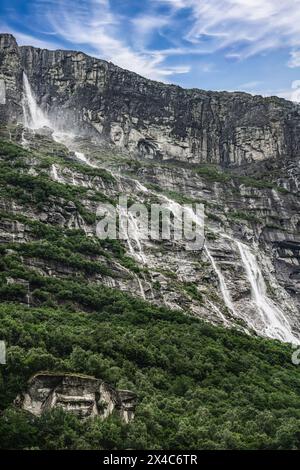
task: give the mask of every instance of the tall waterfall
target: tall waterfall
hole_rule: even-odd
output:
[[[296,344],[300,344],[300,340],[292,334],[290,325],[284,314],[267,295],[267,291],[265,282],[255,256],[251,251],[248,246],[238,241],[236,241],[247,276],[248,279],[251,286],[252,298],[256,305],[264,327],[263,333],[267,336],[279,340]]]
[[[24,121],[25,126],[33,130],[41,128],[45,126],[51,127],[50,122],[41,109],[38,105],[25,72],[23,72],[23,90],[24,92],[22,102]]]
[[[226,238],[237,245],[240,255],[251,289],[252,301],[256,307],[254,320],[247,314],[247,318],[243,318],[249,325],[254,327],[257,332],[269,337],[296,344],[300,344],[300,340],[293,334],[291,327],[283,311],[268,296],[265,282],[255,256],[247,245],[222,234]],[[78,160],[91,166],[95,166],[86,157],[83,153],[77,151],[73,133],[63,133],[57,130],[51,123],[49,119],[38,105],[25,72],[23,72],[23,96],[22,103],[25,126],[33,130],[46,126],[53,129],[53,139],[64,144],[71,150],[75,151],[75,155]],[[134,217],[128,214],[126,224],[130,224],[131,230],[127,242],[130,253],[142,264],[147,265],[147,257],[144,252],[140,237],[139,227]],[[206,244],[204,250],[218,278],[221,293],[225,304],[230,311],[237,317],[242,315],[236,311],[224,276]],[[144,186],[138,181],[128,177],[122,178],[134,181],[137,191],[152,194],[162,199],[173,214],[176,221],[181,208],[180,204],[162,194],[152,191]],[[53,180],[64,182],[58,174],[54,163],[51,169]],[[226,319],[216,306],[209,302],[211,306],[220,316],[225,324]],[[145,299],[145,293],[139,275],[137,278],[142,295]],[[191,209],[190,216],[195,217],[194,222],[198,224],[202,222],[196,218],[196,214]],[[27,146],[27,141],[23,134],[22,143]],[[257,326],[256,319],[260,321],[261,328]]]
[[[225,279],[221,271],[218,267],[216,263],[207,246],[205,244],[204,249],[209,260],[218,278],[221,292],[223,297],[224,302],[227,307],[232,313],[236,314],[230,294],[228,289],[226,283]]]
[[[46,126],[54,131],[52,135],[53,139],[57,142],[63,144],[68,147],[71,152],[75,150],[74,140],[75,136],[70,132],[62,132],[58,129],[56,127],[45,114],[39,106],[33,92],[27,76],[25,72],[23,72],[23,92],[22,105],[24,120],[24,126],[30,129],[36,130]],[[86,157],[82,152],[75,151],[76,158],[90,166],[95,167]],[[28,143],[24,136],[22,136],[22,145],[26,146]]]

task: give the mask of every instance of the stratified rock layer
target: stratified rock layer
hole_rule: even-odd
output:
[[[16,109],[22,89],[21,71],[26,71],[39,102],[57,121],[68,127],[103,138],[122,148],[151,159],[173,159],[185,162],[199,163],[207,162],[230,166],[274,158],[278,159],[293,158],[298,154],[300,146],[300,115],[298,107],[291,103],[275,97],[265,98],[244,93],[210,92],[195,89],[189,90],[148,80],[105,61],[90,57],[80,52],[56,50],[50,51],[27,46],[17,47],[15,40],[11,35],[0,35],[0,76],[9,83],[11,102],[8,114],[15,120],[21,115],[21,109]]]
[[[131,200],[149,205],[156,202],[204,203],[205,207],[205,249],[188,253],[180,243],[142,241],[124,244],[124,248],[139,267],[112,256],[109,262],[101,254],[96,259],[107,269],[85,272],[88,282],[126,291],[159,305],[181,310],[219,324],[244,328],[248,331],[289,341],[291,337],[278,334],[278,322],[300,336],[300,248],[299,187],[300,182],[299,139],[300,107],[279,98],[254,97],[243,93],[218,93],[184,89],[147,80],[113,65],[78,52],[42,50],[30,47],[18,47],[12,35],[1,35],[0,75],[8,90],[8,106],[0,108],[5,125],[1,130],[4,138],[51,156],[52,160],[41,167],[38,156],[28,155],[28,173],[35,177],[40,175],[68,187],[87,189],[82,203],[89,214],[95,214],[100,200],[94,197],[97,192],[115,202],[120,194],[126,194]],[[7,216],[0,225],[0,241],[27,244],[36,239],[29,225],[20,219],[20,215],[63,229],[81,229],[88,238],[95,236],[95,224],[86,220],[73,201],[53,197],[36,207],[26,205],[15,196],[15,200],[4,196],[0,201],[0,207]],[[28,269],[37,271],[40,275],[66,278],[81,274],[81,267],[43,255],[31,256],[27,254],[22,261]],[[36,118],[34,130],[15,125],[15,121],[23,119],[21,102],[23,70],[35,95],[34,107],[47,111],[47,128],[36,130],[40,123]],[[38,302],[27,280],[11,275],[5,280],[9,286],[21,285],[24,293],[23,301],[33,306]],[[62,124],[77,137],[63,142],[70,148],[62,148],[51,137],[51,128],[56,130]],[[254,256],[255,269],[249,274],[249,265],[241,255],[239,242]],[[93,174],[94,169],[105,167],[114,173],[113,179]],[[267,318],[256,295],[262,292],[269,312]],[[79,161],[89,165],[89,172],[75,164]],[[278,307],[285,319],[278,319],[278,313],[274,305]]]
[[[127,423],[134,418],[134,411],[136,403],[136,394],[130,391],[125,390],[119,391],[115,389],[101,380],[93,377],[73,374],[64,374],[38,373],[30,379],[27,391],[18,397],[15,401],[16,405],[37,416],[41,416],[46,411],[59,407],[67,411],[75,414],[81,418],[86,418],[96,416],[106,418],[115,410],[123,420]]]

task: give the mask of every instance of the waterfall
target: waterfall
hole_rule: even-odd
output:
[[[75,151],[74,153],[75,153],[76,158],[87,164],[89,164],[87,159],[85,155],[83,154],[85,153]]]
[[[265,282],[255,256],[251,251],[248,246],[238,241],[236,241],[247,276],[248,279],[251,286],[252,298],[256,305],[262,321],[264,325],[264,333],[268,336],[275,339],[296,344],[300,344],[300,340],[293,335],[290,325],[284,314],[267,295],[267,291]]]
[[[141,262],[144,264],[146,264],[145,256],[143,250],[140,240],[140,231],[135,218],[129,211],[129,213],[125,210],[119,206],[119,212],[120,226],[124,234],[126,234],[126,239],[129,249],[130,253]],[[133,239],[138,249],[138,254],[131,243]],[[126,219],[126,226],[124,226],[124,219]],[[130,228],[129,226],[130,223]]]
[[[91,161],[87,158],[85,154],[81,152],[76,151],[74,152],[77,159],[89,166],[93,168],[97,168],[97,166],[95,164],[91,163]],[[71,143],[69,148],[72,149],[72,145]]]
[[[27,76],[25,72],[23,72],[23,93],[22,106],[23,110],[24,122],[25,126],[31,129],[35,130],[41,128],[45,126],[47,127],[51,127],[48,119],[38,105],[35,97],[33,93]]]
[[[150,192],[149,191],[148,189],[137,180],[131,180],[134,181],[136,185],[136,189],[141,192],[146,193]]]
[[[228,289],[226,283],[225,279],[221,271],[218,267],[216,263],[207,246],[205,244],[204,249],[206,254],[218,278],[219,282],[220,289],[224,300],[224,302],[228,309],[235,315],[237,315],[236,314],[230,294]]]
[[[130,213],[129,212],[129,217],[130,231],[128,235],[128,237],[131,235],[136,244],[137,248],[138,248],[140,261],[144,264],[146,264],[145,256],[143,250],[140,240],[140,233],[141,233],[136,221],[135,217]]]
[[[53,130],[53,139],[57,142],[67,146],[69,150],[73,150],[74,144],[74,135],[70,133],[61,132],[51,123],[49,119],[38,105],[30,84],[27,76],[25,72],[23,72],[23,94],[22,105],[25,127],[29,128],[33,130],[39,129],[45,126]],[[93,167],[95,166],[89,162],[84,153],[75,151],[75,155],[77,159]],[[24,130],[22,136],[22,144],[25,148],[28,144],[28,142],[24,136]],[[55,180],[59,181],[59,178]]]
[[[134,257],[136,258],[137,256],[136,252],[133,247],[131,240],[128,233],[128,226],[124,228],[124,220],[123,220],[125,217],[128,225],[128,215],[119,205],[119,219],[120,227],[123,232],[123,233],[127,234],[127,239],[126,239],[130,254]],[[146,297],[145,292],[143,288],[142,283],[138,275],[135,276],[138,282],[141,294],[144,300]],[[140,242],[138,239],[140,250],[140,252],[142,252],[142,248],[141,247]],[[144,263],[144,256],[142,259]]]
[[[51,169],[51,173],[53,177],[54,181],[59,182],[63,182],[63,181],[59,176],[57,172],[57,170],[55,164],[52,164]]]
[[[207,298],[207,302],[215,313],[217,313],[222,320],[224,324],[228,325],[229,323],[228,321],[218,307],[214,304],[208,299]]]

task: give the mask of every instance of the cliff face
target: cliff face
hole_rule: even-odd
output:
[[[20,255],[20,266],[45,278],[66,280],[83,275],[88,284],[98,289],[103,286],[132,293],[154,304],[184,311],[212,322],[291,342],[300,336],[300,245],[299,186],[300,182],[299,143],[300,112],[293,104],[277,98],[254,97],[241,93],[216,93],[183,89],[150,81],[100,60],[75,52],[42,50],[29,47],[18,47],[11,36],[2,36],[2,65],[0,69],[8,89],[8,105],[1,108],[3,121],[2,138],[23,145],[22,153],[3,146],[0,157],[6,172],[0,206],[4,215],[0,227],[0,241]],[[116,202],[121,193],[135,202],[152,203],[202,203],[205,207],[205,247],[195,253],[186,251],[180,243],[148,240],[124,242],[119,252],[113,244],[106,252],[97,244],[95,214],[100,201]],[[68,148],[54,141],[51,129],[27,129],[14,123],[23,120],[21,102],[23,90],[21,74],[25,70],[40,107],[44,110],[50,127],[63,127],[77,135],[70,143],[63,137],[63,142]],[[21,300],[35,306],[41,302],[32,281],[21,278],[11,269],[7,269],[5,280],[10,290],[20,284]],[[42,224],[44,230],[57,229],[51,240],[57,248],[44,244],[43,231],[35,233],[35,224]],[[72,230],[83,232],[81,243],[74,243]],[[75,256],[61,250],[61,245],[71,249]],[[9,152],[17,153],[14,160],[9,157]],[[210,163],[221,164],[222,171]],[[82,251],[86,243],[90,249],[86,252]],[[89,243],[92,239],[96,246],[91,248]],[[37,193],[27,190],[37,187]],[[25,187],[19,172],[26,181]]]
[[[41,416],[45,412],[58,407],[75,414],[82,418],[86,418],[96,416],[106,418],[115,411],[119,414],[122,419],[127,423],[133,419],[136,402],[136,396],[133,392],[127,391],[118,391],[104,382],[93,377],[73,374],[63,374],[39,373],[30,379],[27,391],[16,398],[15,404],[25,410],[37,416]]]
[[[161,160],[172,159],[195,163],[208,162],[229,166],[275,158],[279,160],[296,157],[300,148],[300,114],[298,108],[291,103],[278,98],[264,98],[243,93],[220,93],[197,90],[185,90],[180,87],[153,82],[101,60],[90,57],[80,52],[43,50],[27,46],[18,48],[13,36],[1,35],[1,73],[9,82],[9,92],[12,103],[8,112],[10,118],[17,119],[21,112],[17,105],[22,91],[20,78],[22,70],[25,70],[41,105],[57,120],[79,130],[105,139],[117,146],[148,158]]]
[[[6,100],[5,104],[0,104],[0,122],[7,122],[19,120],[22,118],[22,110],[20,105],[22,97],[22,72],[20,52],[19,48],[13,36],[9,34],[0,34],[0,79],[3,79],[5,83],[6,95]]]

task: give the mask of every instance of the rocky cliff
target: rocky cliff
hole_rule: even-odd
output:
[[[118,391],[104,382],[93,377],[71,374],[38,373],[30,379],[27,390],[15,399],[15,405],[37,416],[40,416],[47,411],[59,407],[82,418],[86,418],[99,416],[105,419],[115,410],[126,423],[130,422],[134,417],[134,411],[136,403],[136,395],[132,392],[126,390]]]
[[[195,89],[185,90],[179,87],[151,81],[101,60],[90,57],[80,52],[58,50],[51,51],[28,47],[18,47],[12,35],[0,35],[1,58],[1,75],[7,82],[9,102],[6,118],[18,119],[21,115],[20,99],[22,91],[22,70],[26,71],[40,105],[57,121],[63,126],[75,128],[81,133],[89,133],[136,154],[147,158],[159,160],[175,160],[194,163],[215,163],[227,167],[274,158],[280,160],[298,157],[300,146],[300,111],[294,104],[275,97],[264,98],[243,93],[209,92]]]
[[[22,286],[21,301],[38,306],[42,301],[36,274],[46,279],[71,279],[83,276],[88,284],[98,289],[104,286],[128,292],[154,304],[176,309],[212,322],[289,342],[298,342],[300,335],[300,299],[299,136],[300,112],[295,104],[276,98],[255,97],[242,93],[218,93],[183,89],[150,81],[100,60],[72,51],[50,51],[18,46],[11,35],[2,35],[0,77],[6,81],[7,103],[0,108],[2,123],[1,135],[13,147],[2,146],[1,160],[5,168],[3,179],[4,188],[0,202],[3,215],[0,230],[1,242],[7,247],[6,256],[18,256],[18,263],[31,272],[29,277],[8,267],[4,278],[8,286]],[[182,203],[202,203],[206,207],[205,243],[201,250],[192,253],[173,241],[134,240],[102,247],[96,237],[95,213],[100,202],[116,203],[119,194],[126,194],[133,202],[166,203],[171,209]],[[28,113],[35,116],[35,126],[25,120]],[[80,230],[80,243],[73,233]],[[23,70],[29,82],[24,87]],[[30,97],[32,110],[27,109]],[[14,143],[21,145],[21,150],[14,147]],[[37,129],[46,122],[47,128]],[[58,137],[57,130],[66,132]]]

